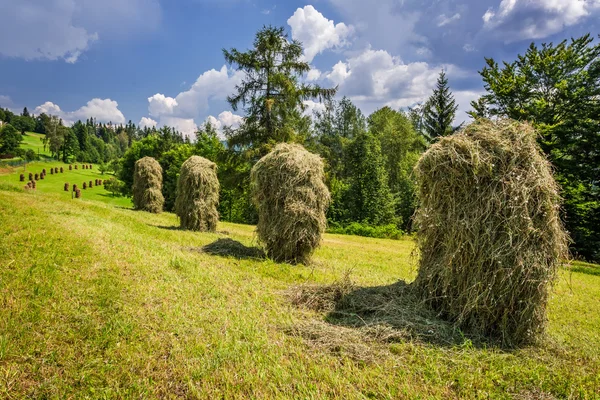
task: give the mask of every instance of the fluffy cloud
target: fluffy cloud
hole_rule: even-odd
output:
[[[339,85],[339,93],[363,104],[374,103],[396,107],[403,107],[411,105],[429,96],[442,67],[446,69],[449,75],[455,74],[459,72],[458,68],[451,66],[438,66],[434,67],[425,62],[404,63],[400,58],[390,55],[387,51],[369,49],[358,55],[349,59],[345,62],[338,62],[326,77],[333,83]]]
[[[174,128],[185,136],[189,137],[193,139],[196,131],[199,129],[193,119],[189,118],[188,119],[175,117],[164,116],[160,118],[160,126],[168,126]]]
[[[328,49],[344,47],[348,44],[347,39],[353,34],[354,28],[343,23],[334,24],[334,21],[327,19],[311,5],[308,5],[303,8],[298,8],[294,14],[288,19],[287,23],[291,28],[292,34],[292,38],[301,41],[304,46],[304,57],[307,62],[311,62],[315,56]]]
[[[320,112],[324,111],[326,107],[323,103],[317,102],[310,100],[306,100],[308,101],[304,101],[305,111],[304,109],[304,114],[307,115],[312,116],[316,111]]]
[[[91,100],[84,106],[72,112],[64,112],[58,105],[51,102],[47,102],[35,108],[34,114],[44,113],[57,116],[63,119],[64,123],[68,125],[72,124],[78,120],[84,120],[91,117],[95,118],[98,122],[122,124],[126,122],[124,115],[118,108],[118,103],[110,99],[102,99],[96,98]]]
[[[204,122],[208,122],[216,128],[219,133],[219,138],[224,139],[223,131],[224,127],[238,128],[242,124],[244,117],[234,114],[230,111],[223,111],[216,117],[209,115]]]
[[[307,74],[307,78],[306,76],[307,81],[314,81],[318,80],[321,76],[321,71],[313,68]]]
[[[147,117],[142,117],[140,120],[138,125],[142,128],[146,128],[146,127],[150,128],[158,126],[157,125],[157,121]]]
[[[130,33],[139,29],[155,26],[160,18],[160,8],[158,0],[104,0],[100,2],[93,0],[34,0],[24,1],[0,0],[0,54],[30,60],[40,59],[55,60],[61,59],[69,63],[74,63],[85,50],[105,32],[108,36],[117,32]]]
[[[600,0],[594,0],[502,0],[497,10],[489,8],[482,17],[485,29],[496,31],[498,35],[508,42],[526,39],[540,39],[561,31],[567,26],[575,25],[600,10]]]
[[[4,108],[8,108],[12,106],[13,106],[14,103],[13,103],[11,98],[9,96],[1,95],[0,96],[0,107]]]
[[[174,109],[178,104],[175,98],[167,97],[162,94],[158,93],[148,98],[149,105],[148,107],[149,115],[159,117],[162,115],[172,115]]]

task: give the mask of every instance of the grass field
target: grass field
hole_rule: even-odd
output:
[[[26,150],[31,149],[37,154],[41,157],[50,157],[51,155],[48,149],[44,149],[43,143],[41,139],[45,137],[45,135],[40,134],[32,132],[26,132],[26,135],[22,136],[23,140],[21,143],[20,147]]]
[[[131,210],[127,199],[104,197],[100,187],[84,192],[80,202],[61,192],[64,181],[74,183],[97,176],[96,169],[66,172],[58,177],[49,175],[34,193],[21,191],[17,171],[5,171],[0,180],[0,398],[228,398],[382,399],[405,398],[516,398],[521,399],[600,398],[600,266],[578,263],[572,270],[562,269],[550,302],[548,335],[540,344],[516,350],[503,350],[457,332],[411,298],[406,284],[416,276],[412,239],[389,240],[327,234],[311,266],[291,266],[266,260],[256,248],[252,226],[221,223],[216,235],[179,231],[174,214],[155,215]],[[40,170],[46,163],[28,165],[28,170]]]

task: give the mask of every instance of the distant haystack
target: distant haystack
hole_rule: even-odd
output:
[[[69,191],[69,183],[65,183],[64,186],[64,191]]]
[[[320,157],[307,151],[300,145],[283,143],[276,146],[274,150],[256,163],[251,172],[251,182],[254,202],[258,210],[259,219],[257,230],[259,239],[264,245],[268,256],[278,261],[286,261],[295,263],[306,262],[320,243],[322,235],[326,228],[326,218],[325,213],[330,200],[329,192],[324,182],[324,167]]]
[[[133,201],[135,209],[156,213],[162,212],[164,202],[164,198],[162,194],[162,169],[160,165],[154,158],[148,157],[144,157],[135,163],[133,190]]]
[[[208,231],[215,232],[219,216],[217,209],[219,201],[219,193],[220,187],[216,172],[216,164],[202,157],[197,156],[193,156],[184,162],[181,168],[177,184],[177,197],[175,205],[175,211],[180,219],[181,228],[198,231]]]
[[[24,174],[20,174],[20,182],[24,182],[25,181],[25,177]]]
[[[415,168],[419,184],[420,207],[415,221],[419,227],[420,267],[415,284],[425,301],[444,316],[468,331],[501,340],[504,345],[513,346],[531,341],[543,330],[549,289],[561,260],[567,256],[567,238],[559,217],[559,193],[549,163],[539,150],[533,128],[527,124],[508,121],[493,122],[482,120],[470,125],[460,133],[443,138],[423,155]]]

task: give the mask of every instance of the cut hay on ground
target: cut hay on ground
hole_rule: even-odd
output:
[[[180,225],[182,229],[198,231],[208,231],[212,232],[216,231],[217,223],[219,219],[217,208],[219,201],[219,193],[220,187],[216,172],[216,164],[202,157],[197,156],[193,156],[184,162],[181,168],[177,184],[177,196],[175,206],[175,211],[180,220]]]
[[[559,193],[549,163],[542,154],[536,142],[535,132],[530,125],[507,120],[495,122],[481,120],[470,125],[460,133],[443,138],[423,155],[415,168],[418,181],[421,206],[415,218],[419,227],[420,269],[415,283],[421,295],[441,315],[467,331],[496,339],[506,346],[519,345],[531,341],[543,331],[548,293],[560,261],[567,256],[567,238],[559,217]]]
[[[251,171],[251,182],[254,202],[258,210],[259,220],[257,227],[258,238],[264,246],[269,257],[277,261],[300,263],[306,262],[321,241],[322,235],[326,228],[326,218],[325,213],[330,201],[329,192],[324,182],[323,162],[320,157],[307,151],[301,145],[281,143],[273,151],[258,161]]]
[[[160,165],[154,158],[148,157],[144,157],[135,163],[133,190],[133,198],[134,208],[138,210],[142,210],[154,213],[158,213],[162,212],[164,203],[164,198],[162,194],[162,169]]]

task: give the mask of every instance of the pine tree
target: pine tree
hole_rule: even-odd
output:
[[[304,107],[304,100],[315,99],[324,100],[332,98],[336,94],[336,89],[327,89],[299,82],[301,76],[310,70],[310,64],[301,60],[303,51],[302,44],[296,40],[289,40],[283,28],[265,27],[256,34],[254,48],[242,53],[236,49],[222,50],[228,65],[235,65],[238,71],[243,71],[246,75],[236,89],[236,93],[228,97],[228,101],[235,112],[242,105],[246,112],[246,118],[241,127],[233,132],[229,140],[231,146],[252,147],[260,154],[265,152],[269,146],[275,143],[293,140],[296,134],[295,130],[302,122],[303,117],[301,112]]]
[[[431,140],[450,134],[454,131],[452,124],[458,107],[448,85],[448,80],[444,71],[442,70],[438,78],[436,87],[433,92],[432,96],[426,101],[423,118],[423,124],[426,132]]]
[[[349,211],[348,219],[372,225],[382,225],[396,222],[394,216],[394,201],[388,185],[388,180],[384,165],[384,161],[378,139],[368,132],[362,132],[348,145],[347,154],[349,170],[349,186],[345,196],[347,207]]]

